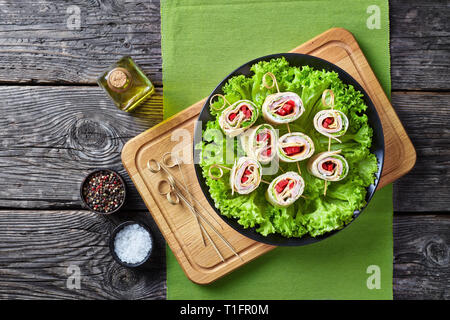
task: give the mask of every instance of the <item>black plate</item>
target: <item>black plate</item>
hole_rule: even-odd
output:
[[[236,219],[229,218],[220,214],[219,210],[214,206],[214,202],[209,193],[209,189],[202,174],[202,169],[199,164],[200,154],[200,150],[195,148],[195,145],[202,139],[202,132],[206,127],[206,123],[215,118],[210,114],[209,105],[210,98],[217,93],[223,94],[222,88],[230,78],[239,75],[251,76],[254,73],[249,70],[252,65],[261,61],[268,61],[275,58],[283,57],[288,61],[291,66],[301,67],[307,65],[318,70],[334,71],[345,84],[351,85],[357,90],[364,94],[363,99],[368,108],[366,111],[370,125],[374,131],[372,143],[371,152],[376,155],[378,162],[378,169],[375,182],[367,188],[366,200],[368,204],[374,194],[380,179],[384,160],[384,139],[382,125],[376,110],[371,100],[365,91],[358,82],[345,71],[333,64],[325,60],[309,55],[293,53],[282,53],[280,54],[274,54],[258,58],[246,63],[228,75],[213,91],[206,101],[198,118],[195,129],[194,141],[194,156],[196,175],[203,192],[208,201],[222,219],[235,230],[248,238],[264,243],[277,246],[298,246],[305,245],[317,242],[329,237],[343,229],[333,231],[321,236],[313,237],[305,235],[301,238],[288,238],[278,234],[272,234],[264,236],[257,232],[255,228],[245,228],[238,223]],[[353,221],[359,216],[365,207],[359,211],[355,211]],[[201,128],[198,123],[202,124]]]

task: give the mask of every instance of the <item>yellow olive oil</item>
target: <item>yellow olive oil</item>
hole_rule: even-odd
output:
[[[97,82],[104,90],[114,102],[118,108],[124,111],[129,112],[135,109],[142,102],[151,96],[154,92],[154,86],[142,71],[128,55],[118,61],[107,70],[98,78]]]

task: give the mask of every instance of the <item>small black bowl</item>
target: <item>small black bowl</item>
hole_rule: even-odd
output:
[[[85,207],[90,210],[96,213],[105,215],[109,215],[117,212],[122,209],[123,206],[126,201],[127,193],[127,186],[124,179],[122,177],[118,172],[110,169],[96,169],[88,174],[83,180],[80,186],[80,194],[81,200]],[[101,212],[97,211],[93,208],[88,205],[83,194],[83,187],[90,177],[99,172],[106,172],[115,174],[118,177],[122,184],[124,189],[124,197],[122,203],[115,209],[111,211],[107,212]]]
[[[150,257],[152,256],[154,245],[154,238],[149,227],[144,224],[140,222],[134,221],[127,221],[118,225],[113,231],[110,236],[109,242],[109,246],[111,254],[117,263],[125,267],[129,268],[144,269],[148,268],[151,261]],[[148,233],[150,237],[152,244],[148,254],[147,255],[144,260],[138,263],[133,264],[124,262],[118,257],[115,251],[115,243],[114,245],[116,235],[120,231],[125,227],[129,225],[134,225],[132,224],[136,224],[144,228]]]

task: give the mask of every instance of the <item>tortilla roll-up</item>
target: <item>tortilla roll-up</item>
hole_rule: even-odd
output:
[[[264,119],[268,122],[272,124],[284,124],[289,123],[298,119],[302,114],[305,110],[301,99],[296,93],[290,92],[279,92],[267,96],[262,107],[262,111]]]
[[[226,108],[222,113],[219,118],[219,124],[222,129],[227,136],[232,137],[236,136],[240,134],[251,127],[258,118],[258,109],[254,103],[248,100],[240,100]]]
[[[349,123],[348,119],[344,113],[340,111],[331,109],[329,110],[323,110],[318,112],[315,116],[313,121],[315,129],[320,133],[328,137],[338,140],[336,138],[344,135],[348,129]]]
[[[254,158],[259,162],[263,164],[270,163],[276,155],[276,149],[278,138],[277,132],[271,125],[267,124],[262,124],[254,128],[252,128],[245,132],[241,137],[241,142],[242,146],[248,157]]]
[[[232,191],[233,195],[235,191],[240,194],[248,194],[255,190],[259,185],[261,181],[262,173],[262,168],[258,161],[252,158],[248,157],[241,157],[235,164],[232,169],[230,176],[230,184]]]
[[[347,176],[349,169],[346,159],[341,155],[337,153],[341,151],[327,151],[318,154],[311,158],[308,163],[307,167],[309,172],[316,177],[328,181],[339,181],[343,179]]]
[[[314,144],[311,138],[303,133],[297,132],[291,132],[293,133],[288,133],[279,138],[277,146],[277,152],[279,157],[281,161],[286,162],[296,162],[304,160],[311,157],[314,153],[315,149]]]
[[[266,198],[272,205],[280,207],[287,207],[294,203],[303,193],[305,185],[303,178],[296,172],[286,172],[273,180],[270,184],[266,192]]]

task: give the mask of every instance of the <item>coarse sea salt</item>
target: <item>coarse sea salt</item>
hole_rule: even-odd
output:
[[[114,250],[119,259],[125,263],[134,264],[142,262],[147,256],[152,247],[152,240],[147,230],[141,226],[137,224],[132,224],[126,226],[116,234],[114,242]]]

